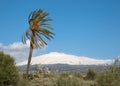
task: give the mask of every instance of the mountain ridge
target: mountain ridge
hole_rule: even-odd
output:
[[[32,65],[37,64],[61,64],[76,65],[105,65],[113,63],[112,62],[112,60],[100,60],[87,57],[83,56],[78,56],[62,53],[56,52],[53,52],[39,56],[33,57],[31,61],[31,63]],[[27,61],[23,61],[23,62],[16,64],[19,65],[23,65],[27,64]]]

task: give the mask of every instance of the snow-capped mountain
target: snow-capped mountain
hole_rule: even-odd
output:
[[[111,64],[112,62],[112,60],[99,60],[91,58],[90,58],[83,56],[78,56],[72,55],[61,53],[56,52],[53,52],[43,55],[35,57],[33,57],[31,63],[32,65],[37,64],[62,64],[77,65],[102,65]],[[25,61],[23,62],[17,64],[18,66],[27,64],[27,61]]]

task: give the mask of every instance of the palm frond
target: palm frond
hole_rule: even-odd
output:
[[[25,32],[22,36],[22,40],[23,44],[26,44],[26,37]]]
[[[46,45],[48,44],[42,39],[42,38],[39,33],[36,33],[36,34],[38,38],[41,43],[41,44]]]
[[[46,23],[44,22],[52,21],[52,19],[50,18],[42,18],[44,19],[39,19],[40,23]]]
[[[27,39],[30,39],[31,36],[31,31],[30,30],[26,30],[26,32],[22,35],[22,41],[25,45]],[[26,39],[26,38],[28,38]]]
[[[51,40],[52,37],[53,39],[53,35],[56,35],[50,31],[46,29],[40,28],[40,33],[48,39]]]
[[[48,28],[53,30],[54,28],[49,24],[42,24],[43,27]]]
[[[27,31],[23,34],[22,38],[22,42],[25,43],[26,43],[26,40],[29,39],[31,44],[33,48],[39,48],[37,47],[41,48],[47,45],[47,43],[43,40],[42,36],[43,36],[48,39],[51,40],[55,34],[48,30],[49,29],[53,30],[52,26],[49,24],[48,25],[48,21],[50,21],[53,19],[46,17],[50,14],[46,12],[45,12],[41,9],[34,11],[30,13],[28,17],[28,21],[30,26],[28,30],[25,30]]]
[[[28,17],[28,18],[29,25],[32,18],[31,17],[33,14],[33,12],[31,12]]]
[[[37,10],[39,11],[35,11],[31,12],[28,18],[29,22],[33,19],[40,22],[51,21],[53,19],[47,18],[49,19],[44,18],[50,14],[46,12],[45,12],[41,9]]]

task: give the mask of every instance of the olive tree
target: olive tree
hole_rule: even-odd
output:
[[[17,82],[18,78],[18,71],[15,65],[14,60],[10,55],[7,55],[2,52],[0,52],[0,86],[2,86],[11,84],[15,84]]]

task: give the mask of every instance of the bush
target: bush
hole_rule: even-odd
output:
[[[90,80],[94,80],[95,79],[97,75],[95,71],[91,69],[88,69],[87,74],[85,78],[85,79]]]
[[[106,73],[101,74],[98,78],[97,82],[97,86],[120,86],[120,67],[115,60],[115,63],[111,66],[109,68],[107,72],[106,70]],[[118,60],[118,62],[119,62],[119,61]],[[116,66],[116,64],[117,64],[117,65]]]
[[[3,85],[1,86],[7,85],[11,85],[9,84],[15,85],[18,80],[18,71],[15,65],[14,60],[10,55],[6,55],[2,52],[0,52],[0,86]]]
[[[19,74],[19,81],[17,82],[17,86],[30,86],[27,79],[23,77],[23,74]]]
[[[75,72],[74,75],[75,77],[83,79],[83,77],[79,72]]]
[[[114,73],[109,73],[107,74],[103,74],[99,76],[97,82],[98,86],[120,86],[120,74]]]
[[[67,73],[64,73],[62,74],[57,78],[56,83],[54,86],[81,86],[81,79],[72,75],[71,75]]]

